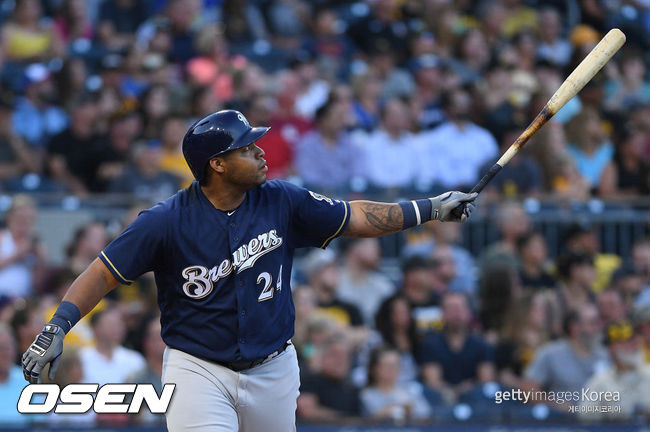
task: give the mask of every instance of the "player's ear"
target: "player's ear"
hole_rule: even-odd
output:
[[[223,173],[225,170],[224,163],[223,165],[224,160],[222,158],[216,157],[218,158],[214,158],[209,161],[209,167],[213,170],[219,173]]]

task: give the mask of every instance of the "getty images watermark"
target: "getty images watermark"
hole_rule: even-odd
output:
[[[589,388],[584,388],[579,391],[567,392],[541,391],[527,391],[519,389],[514,389],[502,391],[496,391],[494,395],[496,405],[508,401],[517,401],[525,404],[532,403],[554,403],[560,405],[567,404],[567,410],[572,413],[587,412],[605,412],[620,413],[621,409],[620,405],[614,404],[621,401],[620,391],[594,391]]]

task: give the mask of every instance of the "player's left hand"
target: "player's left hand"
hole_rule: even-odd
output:
[[[63,329],[54,324],[46,324],[41,333],[37,336],[32,344],[22,356],[22,366],[25,379],[33,384],[38,382],[40,374],[46,365],[51,362],[49,370],[48,377],[53,380],[61,358],[61,354],[63,350],[63,342],[65,335]]]
[[[431,219],[434,220],[447,221],[464,222],[468,219],[475,207],[473,202],[479,194],[475,192],[470,194],[457,191],[450,191],[429,199],[432,203],[432,210]],[[461,204],[463,209],[460,214],[452,211]]]

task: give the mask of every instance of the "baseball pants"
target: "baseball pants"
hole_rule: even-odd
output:
[[[194,431],[217,432],[286,432],[295,431],[295,413],[300,384],[297,357],[294,345],[289,345],[284,351],[275,357],[255,367],[238,372],[169,347],[165,351],[163,359],[162,384],[175,383],[176,387],[166,417],[169,432]]]

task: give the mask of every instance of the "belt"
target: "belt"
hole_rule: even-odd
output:
[[[261,364],[276,357],[280,354],[285,351],[287,347],[291,345],[291,341],[287,341],[281,348],[266,356],[258,358],[253,360],[240,362],[229,362],[215,361],[215,363],[230,369],[236,372],[252,368]]]

